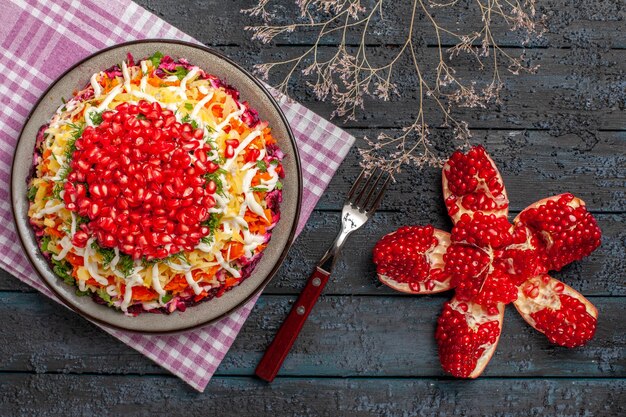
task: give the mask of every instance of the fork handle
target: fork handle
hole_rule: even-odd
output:
[[[317,301],[331,274],[317,267],[308,280],[304,289],[299,296],[286,319],[281,326],[257,367],[255,371],[256,375],[265,381],[272,382],[280,369],[285,359],[298,336],[310,312]]]

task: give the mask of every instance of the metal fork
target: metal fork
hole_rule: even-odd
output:
[[[281,326],[257,367],[255,372],[257,376],[269,382],[273,381],[300,332],[310,312],[317,301],[331,274],[340,253],[349,235],[362,226],[371,218],[381,202],[390,179],[389,174],[383,171],[368,174],[366,170],[362,171],[347,195],[342,211],[341,224],[341,229],[331,246],[319,262],[284,322]]]

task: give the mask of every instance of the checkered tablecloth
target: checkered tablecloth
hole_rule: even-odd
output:
[[[9,182],[11,162],[19,132],[33,105],[49,85],[73,63],[102,48],[122,42],[144,38],[168,38],[195,41],[188,36],[139,6],[127,0],[111,0],[104,2],[85,0],[62,1],[0,0],[0,39],[2,46],[0,53],[0,223],[0,266],[21,280],[50,297],[56,298],[40,281],[22,252],[13,224],[9,195]],[[203,391],[237,335],[255,303],[256,298],[234,313],[215,324],[181,334],[168,336],[149,336],[102,328],[106,331],[178,376],[197,390]],[[302,208],[298,229],[299,233],[326,187],[355,140],[350,135],[302,106],[283,97],[279,101],[295,135],[301,157],[304,185]]]

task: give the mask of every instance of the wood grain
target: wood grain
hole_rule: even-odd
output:
[[[268,287],[205,393],[200,395],[143,356],[0,270],[0,416],[163,415],[257,415],[335,416],[494,415],[505,416],[582,415],[609,416],[626,414],[626,327],[622,318],[626,293],[626,117],[626,29],[626,8],[622,1],[548,0],[539,3],[538,12],[547,16],[548,34],[530,44],[525,54],[540,67],[538,74],[514,76],[504,72],[504,104],[488,109],[465,109],[454,114],[471,125],[474,143],[485,143],[504,176],[514,214],[537,199],[567,191],[583,198],[604,231],[603,244],[593,255],[554,274],[588,296],[600,311],[598,333],[588,346],[572,350],[551,346],[544,337],[525,324],[512,307],[508,308],[501,343],[481,380],[461,381],[442,376],[432,335],[438,313],[449,293],[430,297],[404,296],[378,285],[369,256],[378,238],[403,224],[430,223],[447,230],[450,226],[441,200],[440,169],[406,169],[390,189],[379,214],[353,238],[277,380],[270,386],[250,377],[262,353],[285,316],[304,281],[334,235],[343,197],[360,170],[356,148],[349,153],[275,279]],[[252,41],[241,29],[255,21],[237,12],[255,1],[181,0],[174,2],[141,0],[137,2],[206,44],[212,45],[251,70],[255,64],[295,55],[311,44],[311,33],[293,33],[265,46]],[[415,116],[415,81],[405,63],[401,63],[397,79],[402,96],[385,103],[368,101],[356,121],[334,120],[357,138],[357,148],[382,129],[391,135]],[[374,62],[395,51],[405,36],[407,17],[400,12],[413,0],[396,0],[385,11],[393,25],[372,22],[376,34],[367,40]],[[458,10],[434,13],[447,27],[477,28],[481,23],[472,0],[460,0]],[[293,82],[292,96],[326,118],[332,111],[332,104],[318,101],[300,77]],[[421,43],[420,58],[426,68],[435,64],[436,41],[420,15],[416,29]],[[521,35],[496,23],[492,32],[507,52],[520,54]],[[438,115],[427,105],[427,116],[442,154],[447,154],[457,145],[445,139],[446,131],[437,128]],[[460,58],[458,77],[486,81],[490,74],[481,74]],[[296,2],[284,0],[278,17],[286,16]],[[336,38],[324,39],[324,51],[331,51]],[[354,33],[348,32],[348,43],[357,43]]]
[[[439,415],[444,416],[475,416],[496,415],[505,417],[558,415],[569,416],[587,415],[610,416],[623,414],[626,409],[626,381],[611,379],[551,379],[535,380],[485,379],[474,381],[427,379],[339,379],[281,378],[271,385],[248,378],[214,378],[204,394],[193,392],[173,378],[149,376],[38,375],[4,374],[0,380],[0,404],[6,404],[3,411],[9,415],[34,416],[110,416],[131,415],[135,416],[174,415],[197,416],[218,415],[223,417],[249,415],[269,415],[366,417]]]
[[[623,48],[626,44],[626,35],[623,30],[622,22],[626,15],[619,2],[573,2],[566,0],[548,0],[537,3],[539,15],[546,15],[548,32],[540,39],[532,42],[531,46],[573,47],[588,44],[600,44],[612,48]],[[250,46],[250,34],[242,31],[228,31],[223,28],[241,28],[259,23],[261,19],[253,19],[237,12],[243,8],[250,8],[256,2],[249,0],[224,3],[220,0],[211,0],[175,3],[152,0],[138,0],[137,3],[204,43],[215,46]],[[385,20],[374,19],[367,43],[393,45],[404,42],[409,24],[412,0],[394,0],[394,3],[383,3]],[[472,0],[461,0],[456,8],[443,10],[431,9],[438,22],[446,28],[462,28],[465,33],[481,28],[481,15]],[[502,46],[519,46],[525,39],[524,34],[511,30],[495,18],[491,31]],[[418,13],[414,37],[434,46],[438,41],[423,13]],[[314,33],[310,31],[297,31],[276,39],[280,45],[310,45]],[[284,1],[275,17],[276,24],[293,22],[290,18],[299,14],[294,1]],[[360,34],[353,31],[347,31],[347,43],[359,44]],[[321,41],[325,44],[335,44],[338,40],[336,36],[328,36]],[[442,32],[442,43],[448,45],[453,41]],[[362,5],[370,7],[375,1],[363,0]]]
[[[278,376],[303,376],[444,377],[437,356],[434,334],[437,318],[447,295],[438,297],[338,296],[324,296],[315,307]],[[13,371],[115,374],[124,373],[168,373],[76,315],[37,294],[0,294],[0,315],[3,319],[3,331],[0,335],[0,372]],[[624,376],[626,372],[626,325],[620,318],[622,303],[618,297],[590,297],[600,312],[597,334],[587,346],[576,349],[561,348],[550,344],[544,336],[528,326],[511,305],[507,310],[502,338],[495,354],[484,375],[495,377],[593,377]],[[251,375],[295,299],[291,296],[262,296],[218,371],[220,375]]]
[[[572,131],[621,130],[626,127],[622,113],[626,99],[626,93],[622,79],[626,69],[626,49],[611,50],[595,53],[587,49],[567,49],[549,48],[528,50],[526,54],[534,65],[547,68],[535,74],[512,75],[505,70],[500,73],[505,87],[502,93],[502,104],[488,109],[474,108],[459,108],[454,111],[454,117],[467,122],[472,129],[517,129],[524,128],[543,129],[568,133]],[[396,83],[402,97],[394,97],[387,102],[367,98],[355,121],[336,120],[345,127],[386,128],[399,128],[412,123],[417,112],[417,81],[415,72],[409,69],[408,62],[399,61],[401,72]],[[252,71],[254,64],[278,61],[299,56],[304,51],[305,47],[265,48],[250,47],[243,49],[235,46],[217,48]],[[331,116],[333,109],[329,103],[317,100],[306,83],[307,77],[295,77],[289,92],[290,96],[312,110],[326,118]],[[458,66],[458,76],[462,79],[485,83],[490,83],[492,74],[480,72],[468,57],[462,56],[454,59]],[[420,65],[427,74],[434,74],[439,61],[436,48],[426,48],[420,58]],[[424,106],[429,126],[438,127],[443,119],[431,100],[425,100]],[[372,47],[372,65],[388,61],[387,57],[400,47]],[[285,74],[279,71],[269,81],[274,82],[281,81]],[[327,55],[336,53],[331,47],[325,47],[320,50]],[[519,55],[520,49],[513,49],[506,52]]]
[[[625,212],[626,206],[626,131],[615,132],[569,133],[519,129],[509,131],[495,130],[474,132],[473,143],[485,145],[496,163],[504,179],[513,212],[518,212],[541,198],[566,192],[571,192],[584,200],[589,210],[595,213],[604,212]],[[396,178],[396,183],[391,185],[381,205],[381,210],[403,211],[409,219],[422,217],[431,213],[438,218],[446,219],[441,188],[441,168],[420,169],[407,167]],[[379,130],[349,129],[358,140],[317,205],[318,210],[340,210],[345,195],[361,170],[359,165],[358,148],[365,146],[364,136],[374,137]],[[441,155],[449,155],[456,144],[440,141],[446,149]],[[390,135],[398,132],[394,130],[387,130]],[[587,143],[592,144],[591,149],[587,149]]]

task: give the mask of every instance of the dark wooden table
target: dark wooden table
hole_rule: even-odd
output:
[[[149,360],[2,271],[0,283],[0,415],[70,416],[137,415],[301,416],[528,415],[604,416],[626,414],[626,330],[624,311],[626,307],[626,192],[626,39],[625,8],[622,0],[588,1],[548,0],[539,9],[548,15],[549,33],[528,51],[533,63],[541,65],[538,75],[503,76],[507,87],[504,103],[498,109],[460,112],[473,129],[475,142],[484,143],[502,171],[514,213],[539,198],[569,191],[584,199],[604,231],[603,245],[591,256],[554,275],[587,295],[600,311],[597,335],[586,347],[572,350],[553,346],[509,307],[499,348],[481,379],[473,381],[454,380],[441,372],[433,336],[437,315],[449,294],[429,297],[403,296],[377,284],[370,252],[377,239],[401,225],[430,223],[445,229],[450,227],[442,201],[438,169],[406,170],[391,188],[379,214],[353,237],[322,299],[316,307],[276,381],[271,386],[253,377],[253,370],[310,271],[337,229],[342,198],[359,171],[356,149],[351,152],[318,205],[282,268],[264,293],[205,393],[199,394]],[[234,58],[246,67],[287,54],[311,41],[308,36],[293,36],[278,46],[263,46],[250,42],[240,29],[251,22],[237,12],[251,1],[187,0],[166,3],[143,0],[139,3],[196,38]],[[411,108],[371,102],[356,122],[342,124],[362,145],[362,136],[401,127],[411,116]],[[328,118],[332,106],[314,100],[303,84],[294,89],[293,97]],[[517,48],[520,39],[498,27],[495,35],[506,47]],[[467,10],[466,15],[450,17],[462,21],[474,22],[479,17]],[[400,87],[410,96],[411,84],[409,79]]]

